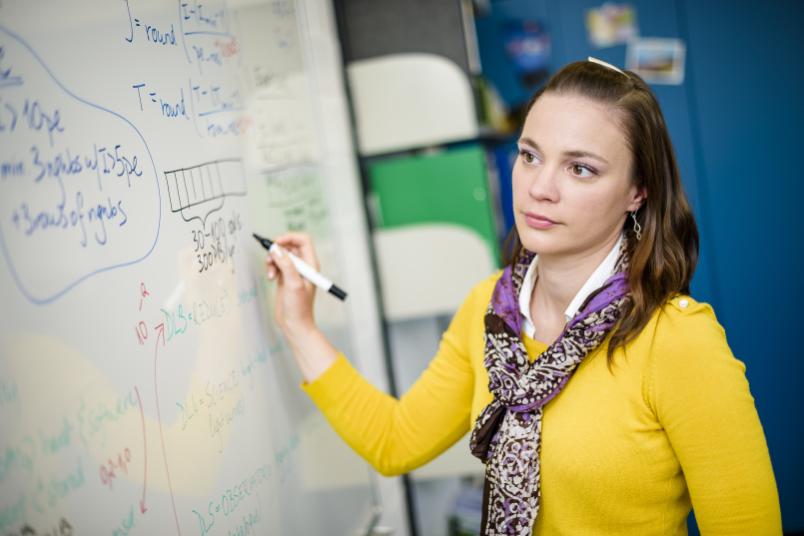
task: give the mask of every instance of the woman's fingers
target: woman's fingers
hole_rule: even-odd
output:
[[[286,336],[292,332],[299,333],[316,327],[313,314],[314,285],[304,280],[296,268],[288,252],[277,243],[270,248],[270,257],[276,269],[275,277],[278,281],[275,308],[276,320]]]
[[[275,242],[284,248],[293,252],[298,257],[305,261],[309,265],[318,271],[320,268],[311,237],[305,233],[293,232],[288,232],[275,238]]]
[[[297,271],[295,266],[291,260],[287,251],[277,243],[271,247],[270,252],[271,258],[278,271],[282,278],[283,283],[292,289],[298,289],[303,287],[304,283],[301,276]]]
[[[277,273],[277,269],[275,265],[272,260],[272,257],[269,255],[266,261],[266,267],[267,277],[272,280],[276,277]]]

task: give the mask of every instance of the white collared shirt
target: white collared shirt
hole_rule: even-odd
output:
[[[606,257],[590,276],[572,300],[564,313],[567,322],[573,318],[586,298],[603,284],[612,274],[616,264],[623,236],[621,235],[612,249]],[[530,302],[536,280],[538,255],[536,255],[529,266],[524,277],[519,296],[519,305],[520,313],[523,317],[522,330],[529,337],[534,339],[535,329],[530,310]]]

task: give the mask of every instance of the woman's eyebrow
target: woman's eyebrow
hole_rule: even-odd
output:
[[[592,152],[580,150],[571,150],[569,151],[565,151],[561,154],[568,157],[579,158],[585,157],[595,159],[604,163],[605,165],[610,163],[604,158]],[[540,152],[542,152],[538,144],[530,138],[526,137],[519,138],[519,143],[530,146]]]
[[[596,154],[586,151],[576,150],[574,151],[564,151],[563,155],[572,157],[576,158],[580,158],[585,157],[595,159],[605,164],[610,163],[606,159]]]

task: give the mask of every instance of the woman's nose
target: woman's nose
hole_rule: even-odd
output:
[[[559,199],[558,180],[560,170],[553,166],[545,165],[538,169],[534,170],[530,178],[529,195],[535,199],[555,202]]]

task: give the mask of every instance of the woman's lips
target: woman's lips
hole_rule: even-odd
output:
[[[550,219],[546,217],[539,214],[533,213],[525,213],[525,220],[527,225],[532,228],[541,230],[553,228],[557,223]]]

